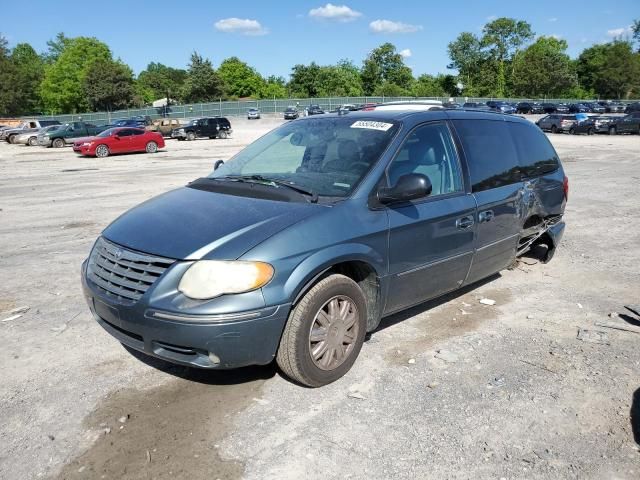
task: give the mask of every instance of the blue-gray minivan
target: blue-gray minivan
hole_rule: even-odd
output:
[[[545,261],[552,258],[564,230],[563,214],[568,194],[568,182],[556,152],[544,134],[531,122],[517,117],[474,111],[365,111],[313,116],[286,123],[248,146],[226,163],[218,162],[212,174],[150,200],[125,213],[105,229],[82,266],[83,291],[96,321],[121,343],[152,356],[183,365],[217,370],[276,361],[284,373],[298,383],[317,388],[344,376],[356,360],[367,332],[375,331],[383,317],[473,283],[510,266],[518,256],[535,247]]]

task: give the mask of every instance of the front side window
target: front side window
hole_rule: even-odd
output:
[[[506,122],[499,120],[453,120],[453,124],[460,137],[466,158],[469,165],[472,187],[472,192],[477,192],[500,187],[521,181],[521,174],[515,146],[513,142]]]
[[[360,118],[356,119],[346,116],[338,118],[327,118],[311,119],[286,124],[262,137],[247,147],[213,173],[210,178],[218,179],[241,176],[246,177],[257,176],[288,182],[311,190],[321,197],[347,197],[380,157],[399,128],[399,122],[374,120]]]
[[[389,187],[395,185],[401,176],[414,173],[426,175],[431,182],[432,186],[431,196],[447,194],[463,191],[463,184],[458,160],[452,139],[446,125],[441,123],[422,125],[412,131],[402,145],[387,171]]]

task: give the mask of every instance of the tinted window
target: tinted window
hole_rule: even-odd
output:
[[[387,171],[389,185],[394,185],[401,176],[412,173],[424,174],[430,179],[432,186],[432,196],[462,191],[462,181],[457,156],[447,127],[443,123],[425,125],[417,128],[409,134]]]
[[[122,129],[117,132],[117,135],[120,137],[124,137],[133,135],[132,134],[133,130],[129,129]]]
[[[487,120],[454,120],[453,122],[460,137],[469,166],[473,193],[519,182],[521,177],[516,150],[507,126],[507,122]]]
[[[511,131],[518,155],[523,177],[526,178],[545,174],[556,170],[559,166],[558,158],[556,153],[546,136],[537,128],[527,125],[516,123],[510,123],[509,127]]]

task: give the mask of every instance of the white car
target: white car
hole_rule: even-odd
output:
[[[247,110],[247,118],[248,120],[255,119],[260,119],[261,117],[261,113],[259,109],[255,108],[251,108]]]

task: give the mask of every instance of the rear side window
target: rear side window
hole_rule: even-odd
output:
[[[509,127],[511,131],[518,155],[523,178],[528,178],[537,176],[552,172],[559,168],[559,161],[556,152],[545,135],[536,127],[518,123],[509,123]]]
[[[520,182],[521,176],[516,149],[514,145],[506,122],[489,120],[453,120],[454,125],[461,139],[466,158],[469,166],[472,188],[473,193]]]

